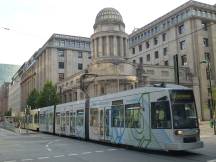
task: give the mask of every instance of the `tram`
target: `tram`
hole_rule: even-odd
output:
[[[29,110],[29,115],[28,117],[23,114],[22,114],[21,118],[22,118],[21,122],[22,126],[20,127],[27,129],[29,129],[35,131],[39,131],[39,113],[38,109],[32,109],[34,110]]]
[[[39,127],[40,131],[60,135],[82,138],[83,139],[115,144],[126,145],[141,148],[155,150],[186,150],[199,148],[203,147],[203,143],[200,139],[200,135],[198,119],[194,97],[192,89],[177,85],[166,85],[162,87],[143,87],[97,97],[91,98],[88,102],[85,100],[56,105],[56,109],[52,106],[40,108],[40,117]]]

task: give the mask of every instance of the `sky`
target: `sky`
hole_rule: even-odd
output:
[[[21,65],[31,57],[49,38],[54,33],[71,35],[89,37],[93,34],[93,27],[97,13],[102,9],[106,7],[112,7],[118,10],[122,16],[126,27],[126,31],[129,35],[135,28],[139,28],[149,23],[186,2],[188,0],[0,0],[0,63]],[[202,2],[214,5],[216,2],[215,0],[198,0]]]

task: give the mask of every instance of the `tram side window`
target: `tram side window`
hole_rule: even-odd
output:
[[[56,124],[59,125],[60,125],[60,113],[56,113]]]
[[[53,123],[53,113],[49,113],[49,124],[52,125]]]
[[[66,125],[69,126],[69,111],[67,111],[66,114]]]
[[[129,104],[125,105],[125,122],[126,126],[124,127],[129,128],[141,128],[141,123],[140,119],[141,115],[140,112],[141,114],[140,109],[141,111],[140,106],[140,104],[138,103],[134,103],[136,104]]]
[[[33,115],[29,115],[31,116],[27,116],[27,119],[29,123],[32,123],[33,121]]]
[[[124,106],[122,105],[115,105],[117,106],[112,106],[111,117],[112,115],[112,122],[111,120],[112,124],[112,127],[124,127]]]
[[[99,121],[98,116],[98,110],[95,108],[91,109],[90,110],[90,116],[91,114],[90,121],[90,126],[97,127],[98,127],[98,122],[99,124],[98,119]]]
[[[82,110],[77,110],[77,114],[76,123],[77,126],[83,126],[84,122],[84,111]]]
[[[44,124],[44,114],[40,114],[40,124]]]
[[[169,102],[167,101],[162,101],[160,102],[152,102],[151,105],[151,121],[152,129],[170,129],[171,127],[171,120],[170,111]]]
[[[35,114],[34,117],[34,123],[36,123],[37,125],[38,121],[38,114]]]

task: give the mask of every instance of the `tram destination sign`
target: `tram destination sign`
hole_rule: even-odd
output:
[[[193,91],[191,90],[172,90],[171,92],[170,90],[170,95],[171,101],[176,103],[177,102],[182,102],[180,103],[185,102],[193,102],[194,98]]]

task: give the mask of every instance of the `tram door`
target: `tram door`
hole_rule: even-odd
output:
[[[145,136],[145,140],[150,140],[151,138],[151,127],[150,123],[151,125],[150,119],[151,121],[150,116],[150,93],[144,93],[143,95],[142,93],[141,101],[143,109],[144,115],[144,125],[143,125]]]
[[[72,110],[70,112],[70,133],[71,135],[75,135],[75,130],[76,122],[75,124],[76,118],[76,112]]]
[[[108,140],[109,141],[111,137],[111,131],[110,133],[111,129],[110,131],[111,125],[111,107],[108,107],[104,108],[104,140]]]
[[[99,131],[101,139],[104,139],[104,110],[102,109],[98,110],[100,111],[99,116]]]

